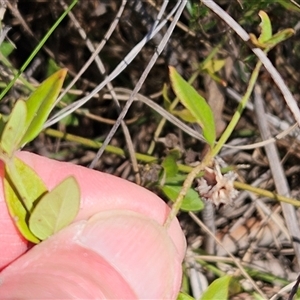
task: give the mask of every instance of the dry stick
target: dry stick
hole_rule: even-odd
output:
[[[249,280],[256,291],[260,294],[263,299],[267,299],[267,298],[264,294],[259,288],[254,281],[248,274],[238,259],[236,258],[227,250],[224,247],[221,241],[216,237],[194,213],[190,212],[189,213],[190,217],[194,220],[196,224],[197,224],[208,234],[212,236],[212,237],[218,245],[224,248],[228,255],[236,265],[244,276],[245,278]]]
[[[258,48],[252,48],[252,50],[264,65],[266,69],[270,74],[276,84],[281,91],[284,97],[287,104],[294,116],[294,117],[300,127],[300,111],[296,101],[276,69],[262,50]],[[246,31],[230,16],[220,7],[212,0],[202,0],[203,4],[209,8],[215,13],[231,27],[245,42],[249,42],[250,37]]]
[[[201,212],[201,216],[204,223],[213,235],[217,234],[216,233],[215,209],[214,204],[210,201],[204,201],[204,207],[202,211]],[[216,246],[214,238],[213,239],[211,234],[206,234],[204,238],[204,249],[206,253],[211,255],[215,255],[216,251]]]
[[[106,75],[105,67],[102,61],[98,55],[101,50],[112,33],[116,27],[121,16],[124,10],[127,0],[123,0],[113,22],[113,26],[110,26],[108,33],[105,37],[100,43],[101,47],[95,49],[92,43],[87,36],[84,30],[81,26],[72,12],[69,12],[69,16],[78,32],[85,41],[88,48],[92,54],[95,53],[97,54],[94,59],[99,70],[102,75]],[[135,176],[136,183],[139,184],[141,183],[141,180],[139,172],[138,165],[133,144],[128,127],[123,120],[121,125],[124,135],[133,169]],[[121,107],[116,95],[114,88],[111,82],[107,82],[107,87],[109,91],[116,106],[118,113],[121,111]],[[81,70],[80,75],[84,72],[81,72],[86,69],[92,62],[90,59]],[[63,0],[59,1],[65,10],[67,6]],[[73,85],[76,82],[72,81]]]
[[[34,37],[34,34],[27,24],[26,22],[20,13],[16,5],[11,4],[10,1],[6,1],[6,4],[9,9],[14,16],[21,24],[23,28],[30,36]]]
[[[120,124],[120,122],[125,116],[130,107],[133,102],[135,97],[149,73],[161,52],[162,52],[176,25],[176,23],[181,15],[183,11],[187,1],[185,0],[177,3],[181,3],[180,4],[174,17],[174,19],[167,30],[164,37],[158,46],[155,53],[154,53],[147,66],[136,85],[117,120],[116,124],[115,124],[106,138],[103,143],[103,146],[99,150],[94,160],[92,161],[91,165],[92,167],[101,156],[105,150],[105,148],[108,144],[115,133]],[[164,12],[164,8],[158,18],[159,21]],[[164,1],[164,5],[168,3],[168,1]]]
[[[277,192],[282,195],[289,196],[290,192],[289,188],[279,157],[276,145],[275,144],[271,144],[265,146],[266,153],[270,164],[270,167],[276,188]],[[283,214],[289,231],[292,238],[293,245],[298,262],[298,266],[300,266],[300,255],[299,230],[299,226],[294,206],[290,205],[286,203],[281,203]],[[257,118],[258,125],[262,138],[265,139],[269,138],[271,134],[265,116],[265,111],[261,94],[261,88],[257,85],[254,91],[254,105]]]

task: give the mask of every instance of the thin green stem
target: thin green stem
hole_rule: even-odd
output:
[[[262,65],[262,61],[258,61],[251,75],[248,87],[247,88],[246,92],[242,98],[240,103],[230,122],[226,128],[224,132],[212,150],[212,155],[215,157],[219,152],[222,148],[224,144],[225,144],[232,133],[241,116],[244,109],[245,108],[248,101],[253,90],[259,74],[259,71]]]
[[[202,171],[209,165],[210,165],[213,157],[209,151],[199,165],[194,168],[187,176],[179,193],[174,203],[166,221],[164,224],[164,227],[167,228],[169,227],[172,221],[176,216],[179,211],[182,204],[184,198],[187,193],[188,190],[191,186],[194,180],[198,174]]]
[[[58,138],[62,138],[66,140],[82,144],[83,145],[91,148],[98,149],[102,146],[102,142],[95,141],[85,138],[55,130],[50,128],[47,129],[43,131],[50,136]],[[137,159],[146,163],[152,163],[157,161],[156,157],[143,154],[139,153],[136,153],[136,157]],[[106,147],[106,151],[107,151],[114,154],[125,157],[127,153],[122,149],[114,146],[109,145]]]
[[[35,56],[40,50],[51,35],[61,22],[75,5],[79,1],[77,0],[73,0],[73,1],[66,11],[65,11],[50,29],[34,50],[29,57],[25,62],[20,69],[15,75],[14,77],[2,92],[0,95],[0,101],[14,84],[18,78],[24,71],[30,63]]]
[[[266,197],[277,200],[281,202],[289,203],[290,204],[296,207],[300,207],[300,201],[295,199],[286,197],[260,188],[254,187],[250,185],[244,183],[238,182],[234,182],[234,187],[238,189],[245,190],[258,194],[261,196]]]

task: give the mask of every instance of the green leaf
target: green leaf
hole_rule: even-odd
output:
[[[46,72],[47,70],[46,77],[50,77],[53,74],[61,69],[57,63],[56,63],[54,59],[50,58],[49,58],[47,62],[46,70]]]
[[[8,119],[6,121],[5,119],[5,115],[4,117],[1,113],[0,116],[0,142],[2,138],[1,137],[3,133],[6,123]]]
[[[3,56],[7,58],[15,48],[13,44],[10,42],[8,42],[4,41],[0,46],[0,52]]]
[[[25,101],[19,99],[15,104],[3,131],[0,144],[2,149],[7,153],[7,155],[11,157],[15,150],[17,150],[24,133],[24,129],[26,121],[26,117],[27,111]]]
[[[204,205],[199,195],[194,189],[190,188],[184,198],[181,206],[181,210],[186,211],[201,211],[204,207]],[[168,198],[170,200],[175,203],[176,198],[177,198],[183,186],[167,185],[162,186],[164,187],[160,187],[162,191]]]
[[[273,47],[283,41],[289,38],[295,34],[295,33],[294,29],[290,28],[288,28],[278,32],[272,36],[272,38],[267,41],[266,41],[264,45],[270,48]]]
[[[9,213],[14,221],[16,226],[24,238],[34,243],[39,243],[40,241],[30,230],[27,223],[30,215],[31,210],[36,201],[44,194],[48,191],[40,178],[33,169],[32,169],[22,161],[16,157],[11,158],[5,165],[4,192],[5,198]]]
[[[30,213],[35,202],[44,194],[48,191],[45,185],[41,179],[34,170],[17,157],[13,157],[5,166],[5,177],[10,181],[13,188],[21,203],[24,207],[28,213]],[[9,207],[11,199],[10,198],[6,198],[6,201]],[[20,218],[22,216],[17,216]]]
[[[177,300],[194,300],[196,299],[187,294],[182,292],[181,291],[177,297]]]
[[[171,105],[171,101],[168,96],[168,91],[167,86],[165,83],[163,86],[162,93],[164,104],[164,108],[169,111],[169,109]]]
[[[261,29],[261,33],[258,39],[258,40],[260,43],[264,43],[269,40],[272,36],[272,26],[270,20],[268,16],[263,10],[259,11],[259,15],[261,19],[260,27]]]
[[[46,239],[71,223],[78,213],[80,204],[80,192],[78,184],[74,177],[70,176],[63,181],[51,191],[41,198],[33,210],[29,220],[29,227],[32,233],[42,240]]]
[[[26,131],[21,141],[20,146],[22,146],[35,138],[41,131],[45,122],[54,106],[54,104],[58,96],[62,86],[65,77],[68,69],[62,69],[51,76],[44,81],[32,94],[26,102],[27,110],[27,115],[25,127]]]
[[[230,282],[232,278],[231,276],[224,276],[217,279],[210,284],[208,288],[203,295],[201,299],[202,300],[209,300],[214,299],[223,300],[227,300],[229,295]]]
[[[166,178],[165,183],[167,185],[179,185],[183,186],[182,185],[185,180],[187,176],[186,174],[179,174],[177,173],[174,177],[170,177]]]
[[[176,95],[180,100],[183,105],[189,110],[196,119],[198,124],[200,125],[203,131],[203,135],[210,146],[213,147],[216,137],[215,125],[212,111],[204,98],[186,81],[181,77],[174,67],[169,67],[170,73],[170,77],[173,89]]]
[[[180,152],[176,149],[173,150],[172,149],[164,159],[161,165],[163,167],[165,174],[165,176],[166,178],[173,177],[178,173],[178,167],[176,162],[180,157],[181,156]]]
[[[197,120],[193,115],[188,109],[184,109],[180,110],[173,110],[170,112],[174,115],[179,117],[183,120],[190,123],[196,123],[197,121]]]
[[[26,221],[28,216],[28,213],[26,209],[25,209],[11,184],[5,177],[4,180],[4,193],[9,213],[16,226],[22,235],[25,239],[32,242],[33,243],[40,243],[39,239],[32,234],[28,226]]]
[[[212,58],[209,60],[205,61],[205,63],[202,68],[204,70],[206,70],[211,73],[215,73],[222,69],[225,65],[226,61],[225,59],[216,59]]]

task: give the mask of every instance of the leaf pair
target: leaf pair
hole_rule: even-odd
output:
[[[0,127],[1,133],[0,145],[1,151],[1,158],[5,164],[4,193],[9,212],[21,234],[29,241],[36,243],[47,238],[69,224],[76,216],[78,212],[80,203],[80,193],[78,184],[73,176],[69,177],[64,180],[51,191],[49,193],[42,180],[31,168],[15,156],[15,151],[19,149],[25,144],[34,139],[40,132],[54,105],[59,93],[66,75],[66,68],[55,73],[42,83],[32,94],[27,101],[21,100],[17,101],[6,123],[1,119]]]
[[[296,33],[293,29],[289,28],[282,30],[273,35],[271,22],[266,12],[260,10],[259,15],[261,19],[260,27],[261,29],[261,33],[259,37],[257,39],[254,34],[250,34],[250,39],[252,43],[256,46],[260,48],[269,50],[275,46],[279,43],[287,39]]]
[[[70,176],[64,180],[51,191],[49,192],[40,177],[26,164],[15,156],[5,167],[4,189],[5,197],[10,214],[21,234],[29,241],[36,243],[47,238],[66,226],[75,218],[78,212],[80,203],[80,194],[79,187],[74,177]]]

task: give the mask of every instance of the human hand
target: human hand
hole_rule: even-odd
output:
[[[181,282],[181,263],[184,256],[186,243],[178,221],[174,219],[168,231],[162,226],[169,212],[167,205],[157,196],[141,187],[116,177],[75,165],[55,161],[25,152],[21,152],[17,155],[38,173],[50,190],[66,177],[72,175],[77,179],[81,192],[81,205],[79,213],[73,223],[58,233],[29,250],[27,241],[20,235],[8,213],[4,199],[2,183],[0,181],[0,269],[8,265],[0,274],[0,299],[7,299],[153,299],[175,299],[179,291]],[[4,175],[3,165],[0,165],[0,178]]]

